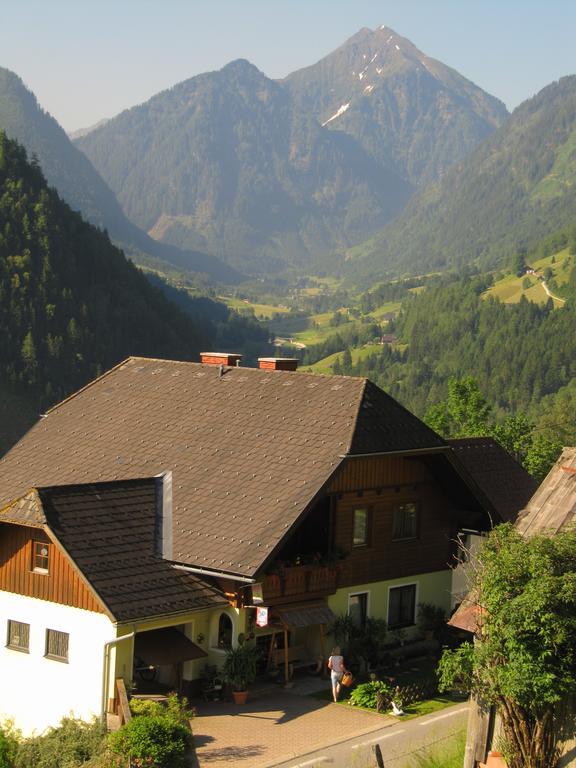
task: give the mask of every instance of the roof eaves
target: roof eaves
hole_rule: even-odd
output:
[[[248,574],[252,577],[264,570],[267,565],[273,560],[281,547],[293,532],[296,527],[301,523],[303,519],[325,490],[341,467],[344,461],[343,457],[337,457],[339,458],[332,470],[318,489],[304,507],[302,511],[280,538],[262,562]]]
[[[86,587],[102,607],[105,613],[112,622],[116,622],[116,617],[106,602],[96,590],[84,573],[77,564],[58,536],[54,532],[52,528],[48,524],[42,527],[46,533],[61,550],[65,555],[73,569]]]
[[[505,521],[496,509],[494,505],[490,500],[459,459],[454,449],[446,451],[446,455],[450,463],[480,504],[481,504],[489,518],[491,527],[494,528],[494,515],[502,522]]]
[[[360,417],[363,402],[368,384],[368,379],[364,378],[362,381],[362,386],[359,393],[357,406],[353,423],[349,438],[348,446],[345,454],[350,454],[354,440]]]
[[[11,501],[0,509],[0,522],[6,522],[19,525],[41,529],[44,527],[44,523],[18,519],[13,517],[3,520],[1,516],[6,515],[8,510],[27,498],[28,496],[32,496],[41,509],[43,509],[41,499],[37,488],[32,488],[21,496]]]
[[[99,383],[108,377],[124,365],[130,361],[138,358],[131,356],[129,356],[96,378],[91,381],[83,387],[74,392],[70,395],[47,410],[45,416],[51,413]]]

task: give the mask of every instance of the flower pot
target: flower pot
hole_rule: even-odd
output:
[[[246,704],[248,695],[248,691],[233,691],[232,693],[234,700],[235,704]]]

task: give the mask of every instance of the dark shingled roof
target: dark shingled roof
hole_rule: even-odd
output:
[[[122,622],[213,607],[228,604],[224,595],[192,574],[177,570],[169,563],[154,555],[156,500],[156,481],[149,479],[94,484],[62,486],[34,489],[21,500],[0,512],[0,521],[31,525],[31,509],[35,506],[34,523],[49,529],[92,587],[114,620]]]
[[[562,530],[574,529],[576,525],[576,447],[565,447],[560,456],[518,519],[517,528],[524,535],[545,534],[552,535]]]
[[[24,494],[32,486],[79,483],[157,475],[165,471],[173,472],[174,561],[253,576],[341,463],[342,456],[349,453],[391,452],[442,447],[445,441],[376,386],[363,379],[243,368],[225,368],[222,376],[216,366],[137,358],[130,358],[50,411],[0,462],[0,507]]]
[[[538,486],[537,482],[497,441],[489,437],[450,439],[447,443],[452,447],[458,460],[503,521],[513,522],[521,509],[523,509]]]

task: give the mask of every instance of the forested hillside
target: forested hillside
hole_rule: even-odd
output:
[[[34,95],[24,85],[19,77],[9,70],[0,67],[0,130],[4,130],[8,137],[18,140],[26,149],[29,157],[36,157],[50,186],[54,186],[62,198],[75,210],[80,211],[84,218],[101,228],[105,228],[116,242],[129,249],[135,258],[154,259],[199,273],[205,273],[218,280],[236,282],[240,276],[217,259],[201,252],[185,251],[155,241],[127,219],[114,194],[94,168],[86,156],[76,148],[56,120],[41,109]]]
[[[109,238],[70,209],[47,184],[37,164],[28,162],[23,148],[0,132],[0,328],[0,374],[3,392],[10,391],[24,397],[32,412],[47,407],[129,355],[195,360],[202,346],[210,347],[213,339],[226,342],[230,334],[235,341],[266,340],[265,329],[253,328],[246,320],[233,321],[226,307],[221,308],[219,318],[210,317],[210,307],[199,308],[194,301],[179,309],[111,244]],[[22,404],[23,425],[29,422],[30,416]],[[8,436],[0,434],[0,449],[8,440]],[[5,408],[12,408],[5,395],[1,400]],[[11,435],[19,430],[12,422]],[[189,316],[196,312],[196,322]]]
[[[313,115],[296,107],[288,91],[245,60],[237,60],[218,71],[196,76],[121,114],[76,142],[115,192],[129,218],[155,238],[181,247],[205,249],[226,257],[230,263],[242,269],[269,272],[296,265],[305,269],[315,255],[357,243],[400,211],[413,188],[388,167],[376,164],[353,138],[322,128]]]
[[[503,415],[525,410],[537,416],[541,400],[547,397],[547,409],[552,410],[551,398],[570,385],[576,375],[576,270],[573,271],[564,292],[569,298],[562,308],[554,309],[551,301],[543,307],[523,299],[518,304],[508,305],[482,295],[491,282],[491,277],[444,278],[428,286],[424,291],[405,300],[395,326],[400,346],[375,347],[374,353],[343,370],[354,375],[367,375],[416,413],[423,416],[430,406],[446,398],[448,379],[473,376],[487,399]],[[576,431],[576,417],[567,413],[573,421]]]
[[[495,133],[483,142],[472,155],[446,174],[440,183],[427,187],[414,196],[400,217],[385,228],[376,238],[351,252],[348,267],[354,280],[361,272],[366,279],[388,273],[417,273],[456,268],[473,263],[483,269],[508,262],[513,253],[572,223],[576,206],[576,188],[573,183],[576,170],[576,76],[570,76],[550,85],[517,108],[507,122]]]

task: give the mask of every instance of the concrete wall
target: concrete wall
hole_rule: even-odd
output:
[[[58,724],[62,717],[72,714],[85,720],[101,714],[104,644],[115,637],[116,629],[105,615],[7,592],[0,592],[0,721],[9,717],[27,735],[34,731],[41,732],[49,726]],[[69,633],[69,657],[67,663],[45,657],[46,628]],[[8,619],[30,624],[30,641],[28,653],[6,647]]]

